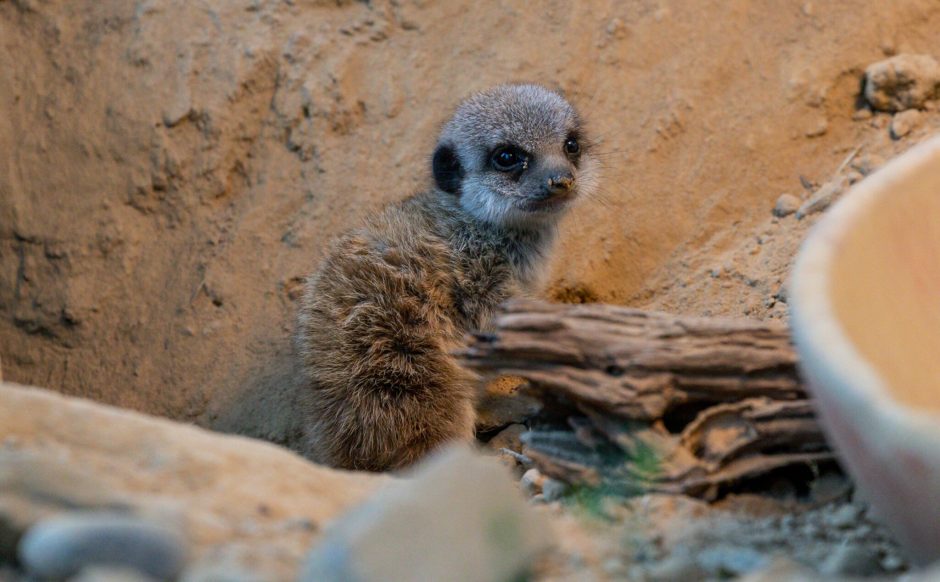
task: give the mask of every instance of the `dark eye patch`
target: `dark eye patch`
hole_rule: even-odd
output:
[[[448,144],[440,144],[433,155],[432,164],[432,169],[435,180],[440,189],[451,194],[459,194],[461,183],[463,179],[464,172],[459,160],[452,146]]]

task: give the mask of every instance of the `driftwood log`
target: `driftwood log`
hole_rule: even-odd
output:
[[[527,391],[548,402],[541,418],[531,419],[524,452],[544,473],[571,483],[624,490],[658,490],[684,493],[710,499],[765,478],[796,473],[809,476],[835,460],[821,433],[796,368],[797,360],[785,324],[769,321],[684,317],[602,304],[566,305],[517,300],[502,307],[491,333],[474,334],[467,348],[459,353],[464,365],[487,377],[510,375],[528,380]]]

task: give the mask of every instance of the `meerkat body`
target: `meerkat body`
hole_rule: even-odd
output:
[[[349,469],[382,470],[405,467],[446,441],[472,438],[474,426],[472,377],[451,356],[468,332],[486,327],[494,307],[513,295],[537,289],[540,272],[555,237],[557,221],[570,200],[593,184],[593,160],[581,149],[581,125],[571,106],[555,92],[533,85],[500,86],[464,101],[443,131],[432,163],[436,187],[391,206],[361,228],[341,237],[317,272],[308,280],[298,318],[297,344],[309,385],[305,404],[309,411],[308,440],[312,456],[320,462]]]

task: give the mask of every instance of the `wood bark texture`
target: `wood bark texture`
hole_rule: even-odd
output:
[[[525,453],[543,472],[571,483],[612,488],[673,491],[711,499],[763,479],[815,474],[821,465],[832,464],[834,458],[817,423],[797,369],[797,359],[785,325],[772,321],[687,317],[602,304],[567,305],[521,300],[506,304],[496,318],[493,332],[475,334],[460,355],[463,364],[486,377],[514,375],[529,381],[528,391],[553,404],[529,422]]]

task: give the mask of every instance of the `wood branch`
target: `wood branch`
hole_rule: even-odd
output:
[[[530,301],[517,301],[507,304],[495,320],[496,333],[476,334],[469,346],[459,354],[465,365],[486,375],[500,374],[524,377],[533,384],[626,418],[647,420],[662,417],[670,407],[690,403],[710,404],[740,400],[747,397],[764,396],[779,400],[793,400],[806,397],[795,367],[797,359],[785,326],[774,322],[682,317],[609,305],[589,304],[572,306]]]
[[[657,489],[714,497],[723,486],[749,480],[795,465],[816,465],[834,460],[815,419],[796,368],[797,360],[786,327],[780,323],[730,319],[684,317],[609,305],[562,305],[531,301],[516,301],[505,305],[497,316],[493,333],[476,334],[459,355],[465,365],[485,376],[508,375],[522,377],[530,383],[529,392],[556,401],[569,426],[530,431],[525,453],[546,473],[569,482],[590,484],[632,481]],[[655,468],[638,468],[637,458],[654,456]]]

